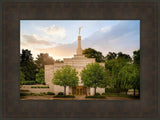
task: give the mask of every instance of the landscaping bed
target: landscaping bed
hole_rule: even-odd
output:
[[[120,93],[106,93],[105,95],[108,97],[120,97],[133,98],[139,98],[139,96],[128,95]]]
[[[49,88],[49,86],[31,86],[31,88]]]
[[[54,96],[54,98],[75,98],[75,96],[71,95],[58,95]]]
[[[51,95],[56,95],[52,92],[49,92],[45,93],[20,93],[20,96],[30,96],[28,95],[34,96],[38,96]]]
[[[105,98],[105,96],[103,95],[97,95],[93,96],[86,96],[86,98]]]

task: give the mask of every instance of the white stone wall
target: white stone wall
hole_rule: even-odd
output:
[[[45,81],[46,85],[49,85],[49,87],[52,83],[53,74],[54,70],[54,65],[45,65]]]
[[[101,88],[97,87],[96,89],[96,93],[101,93],[99,94],[105,93],[105,88]],[[94,88],[90,88],[90,93],[92,96],[93,94],[94,96],[95,90]]]
[[[94,90],[95,92],[94,88],[90,88],[90,95],[93,96],[94,94]]]
[[[54,86],[54,92],[56,95],[60,92],[64,92],[64,87],[63,86],[55,85]],[[69,87],[67,85],[66,90],[66,95],[69,95]]]
[[[53,92],[53,90],[49,88],[30,88],[33,86],[49,86],[47,85],[21,85],[21,89],[20,87],[21,92],[30,93],[44,93],[45,91],[45,93],[49,92]]]
[[[96,90],[96,92],[101,93],[99,94],[105,93],[105,88],[99,88],[99,86]]]

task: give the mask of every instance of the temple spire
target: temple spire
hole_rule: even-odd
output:
[[[78,41],[77,54],[78,55],[82,55],[81,40],[80,31],[81,31],[81,27],[79,27],[79,30]]]

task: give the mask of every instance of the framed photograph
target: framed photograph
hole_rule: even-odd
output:
[[[156,118],[158,117],[158,2],[3,2],[2,7],[2,84],[2,117],[4,118]]]
[[[37,100],[41,99],[50,100],[138,100],[140,97],[140,20],[20,20],[20,98],[23,100]],[[77,27],[82,26],[84,27]]]

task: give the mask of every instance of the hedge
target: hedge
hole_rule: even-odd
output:
[[[95,96],[99,96],[101,94],[97,92],[96,94],[95,92]]]
[[[120,93],[121,91],[125,91],[119,88],[107,88],[105,89],[106,93]]]
[[[45,93],[20,93],[20,96],[27,96],[28,95],[37,96],[50,95],[55,95],[55,93],[51,92],[46,92],[48,93],[43,92]]]
[[[64,95],[63,92],[59,92],[58,95]]]
[[[86,96],[86,98],[105,98],[105,96],[100,95],[97,95],[93,96]]]
[[[55,95],[55,93],[51,92],[47,92],[47,95]]]
[[[53,97],[57,98],[75,98],[75,96],[71,95],[57,95]]]
[[[21,83],[20,81],[21,85],[33,85],[37,83],[34,81],[21,81]]]
[[[49,86],[31,86],[31,88],[49,88]]]

